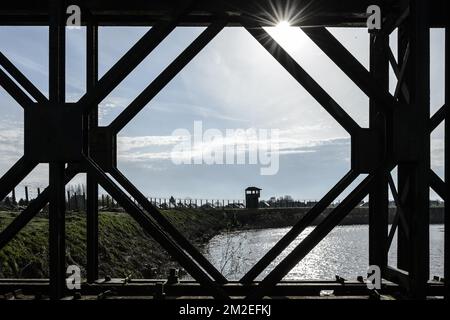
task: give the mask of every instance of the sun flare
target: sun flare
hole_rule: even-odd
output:
[[[281,31],[285,30],[284,31],[289,30],[288,28],[291,26],[289,22],[290,21],[284,20],[280,21],[276,26],[276,28]]]
[[[295,51],[300,45],[303,38],[302,37],[300,29],[292,26],[288,20],[281,20],[273,27],[267,29],[271,36],[282,46],[289,51]]]

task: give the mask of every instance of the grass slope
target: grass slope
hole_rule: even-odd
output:
[[[99,267],[100,277],[107,275],[114,277],[123,277],[131,274],[133,278],[146,278],[164,276],[168,268],[177,265],[155,241],[145,233],[141,227],[126,213],[110,212],[100,212],[99,217],[99,256],[100,262]],[[48,277],[48,219],[42,215],[35,218],[6,246],[0,252],[0,277],[7,278],[37,278]],[[162,212],[183,235],[200,248],[203,243],[227,226],[222,212],[210,212],[206,213],[198,210],[168,210]],[[66,217],[66,261],[68,265],[76,264],[85,272],[86,260],[86,218],[84,213],[68,213]],[[0,212],[0,230],[4,229],[17,215],[18,213]]]

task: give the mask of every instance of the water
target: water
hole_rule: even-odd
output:
[[[312,280],[317,279],[334,280],[336,275],[349,279],[355,279],[359,275],[366,275],[368,263],[368,225],[353,225],[351,226],[340,226],[336,228],[295,267],[284,279],[289,280]],[[274,229],[252,230],[222,233],[212,238],[205,249],[206,257],[230,280],[236,280],[243,276],[290,228]],[[443,277],[444,237],[444,225],[431,225],[430,230],[430,276],[437,275]],[[261,279],[304,238],[312,231],[313,226],[305,230],[296,241],[291,244],[257,279]],[[389,254],[389,264],[396,267],[396,238],[395,236]]]

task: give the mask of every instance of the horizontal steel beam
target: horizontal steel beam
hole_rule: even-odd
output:
[[[366,11],[368,6],[374,4],[374,0],[344,0],[340,1],[330,0],[245,0],[197,0],[193,8],[194,12],[180,21],[180,25],[193,26],[206,26],[212,21],[212,15],[218,12],[225,11],[234,16],[244,13],[259,17],[266,27],[276,24],[279,19],[291,20],[292,24],[298,26],[339,26],[366,27],[367,16]],[[74,0],[69,3],[78,5],[84,10],[91,12],[94,19],[101,25],[152,25],[178,5],[181,1],[173,0],[155,0],[151,1],[131,0],[126,1],[116,0],[102,0],[98,1],[80,0]],[[5,2],[0,5],[0,25],[46,25],[48,21],[48,5],[46,1],[23,0]],[[446,0],[434,0],[431,5],[431,22],[433,27],[444,26],[446,21],[444,6]],[[393,0],[388,0],[382,9],[393,13],[400,18],[403,12],[401,1]],[[82,17],[82,23],[86,23],[87,18]],[[297,19],[292,19],[298,13]]]
[[[163,285],[165,295],[175,297],[195,297],[206,296],[207,294],[202,286],[195,282],[182,280],[177,284],[173,285],[164,285],[166,280],[162,279],[157,280],[149,279],[131,279],[125,283],[124,279],[112,279],[107,282],[100,280],[92,284],[82,283],[80,293],[83,295],[98,295],[107,291],[114,292],[114,296],[143,296],[150,297],[156,294],[159,286]],[[272,288],[270,295],[284,297],[319,296],[322,290],[333,291],[334,296],[353,295],[370,295],[371,291],[367,289],[367,284],[355,281],[346,281],[343,283],[332,281],[282,281]],[[4,294],[18,289],[22,289],[23,293],[29,295],[38,294],[46,294],[48,291],[48,280],[44,279],[0,279],[0,294]],[[220,287],[229,295],[235,297],[243,297],[251,293],[260,282],[254,282],[248,285],[243,285],[237,282],[231,282]],[[401,293],[402,289],[398,284],[388,281],[382,281],[382,288],[378,293],[389,295],[395,295]],[[443,296],[444,287],[442,283],[433,282],[429,282],[427,291],[429,296]],[[68,296],[72,292],[67,292]]]
[[[341,25],[345,24],[363,26],[366,20],[366,9],[372,3],[368,0],[354,1],[343,1],[338,5],[334,0],[323,0],[319,2],[312,0],[248,0],[244,1],[236,0],[227,0],[223,1],[213,0],[198,0],[193,7],[194,12],[180,21],[184,25],[196,25],[203,26],[211,22],[211,16],[219,12],[228,12],[234,16],[246,13],[261,17],[267,26],[276,24],[278,19],[292,19],[293,23],[305,25],[314,24]],[[136,0],[122,1],[118,0],[102,1],[74,0],[69,3],[79,5],[82,9],[90,12],[95,20],[101,25],[149,25],[160,19],[179,5],[181,1],[171,0],[142,1]],[[2,24],[46,24],[49,11],[47,2],[40,2],[25,0],[15,3],[2,3],[0,10],[0,20]],[[292,18],[299,12],[303,14],[296,19]],[[284,11],[289,13],[285,15],[280,15]]]

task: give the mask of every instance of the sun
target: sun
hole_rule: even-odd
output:
[[[283,20],[279,22],[276,26],[276,27],[280,32],[283,31],[288,31],[291,25],[290,25],[289,21],[285,20]]]
[[[275,26],[271,28],[267,28],[267,30],[272,37],[283,47],[289,50],[293,50],[297,49],[300,44],[301,35],[300,34],[300,29],[292,26],[288,20],[280,20]]]

